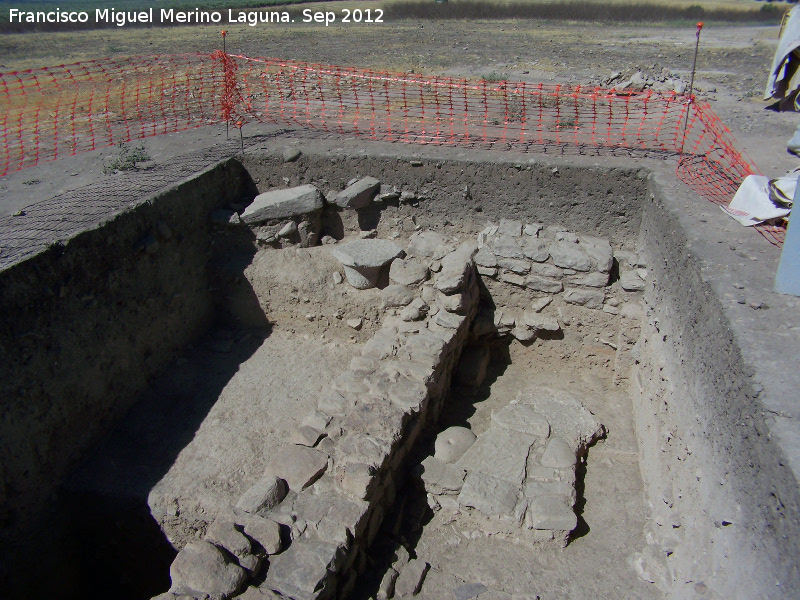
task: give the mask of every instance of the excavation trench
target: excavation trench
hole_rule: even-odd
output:
[[[18,573],[44,562],[59,577],[34,581],[10,577],[14,595],[101,597],[111,588],[124,598],[147,598],[166,592],[179,550],[212,540],[230,563],[250,574],[233,595],[252,585],[298,598],[370,598],[415,593],[424,598],[681,597],[756,595],[768,579],[794,580],[790,565],[780,558],[794,542],[769,535],[794,517],[770,509],[769,497],[793,498],[797,489],[771,458],[779,453],[766,438],[740,434],[740,419],[758,429],[739,351],[666,203],[661,179],[641,169],[527,161],[491,162],[464,154],[418,160],[390,153],[365,156],[330,148],[287,162],[267,151],[225,161],[70,240],[2,272],[10,321],[2,341],[14,358],[2,366],[7,398],[3,419],[6,542],[19,551]],[[409,260],[425,267],[427,280],[406,286],[427,308],[409,320],[386,272],[378,288],[358,290],[349,285],[331,250],[366,235],[401,246]],[[330,201],[353,180],[368,176],[381,181],[380,195],[358,211],[329,205],[315,214],[249,228],[236,220],[258,192],[313,183]],[[281,503],[257,513],[277,524],[280,552],[231,509],[275,466],[276,456],[323,461],[312,478],[299,477]],[[396,380],[427,386],[423,396],[400,412],[386,412],[374,402],[345,403],[388,364]],[[437,436],[453,427],[471,429],[477,449],[450,463],[464,472],[456,490],[432,481]],[[516,507],[505,507],[481,485],[504,469],[520,473]],[[506,252],[538,241],[546,248],[582,248],[586,262]],[[433,335],[444,341],[422,374],[402,362]],[[575,464],[553,469],[544,457],[555,438],[566,440]],[[519,406],[548,422],[547,433],[516,430]],[[456,292],[436,288],[445,271],[461,259],[465,275]],[[570,514],[537,513],[542,497],[555,498]],[[384,441],[379,459],[368,463],[365,438]],[[55,551],[43,559],[34,551],[44,538]],[[287,455],[284,448],[310,448],[317,454]],[[223,530],[250,548],[233,550]],[[485,466],[494,447],[498,464]]]

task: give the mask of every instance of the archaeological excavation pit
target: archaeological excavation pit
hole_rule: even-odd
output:
[[[684,206],[683,192],[660,164],[636,169],[612,159],[557,160],[428,148],[412,154],[407,147],[317,140],[284,154],[288,139],[228,160],[140,202],[104,224],[3,271],[6,304],[16,319],[2,344],[15,350],[3,368],[15,402],[4,422],[7,494],[4,510],[21,569],[46,567],[58,577],[29,580],[16,593],[145,598],[453,598],[510,599],[557,598],[768,597],[777,580],[797,583],[786,556],[796,544],[796,488],[762,427],[736,341],[728,326],[675,206]],[[703,219],[724,219],[709,209]]]

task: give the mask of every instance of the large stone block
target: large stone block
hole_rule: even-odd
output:
[[[314,212],[322,209],[324,201],[321,193],[314,185],[309,184],[292,188],[268,191],[257,196],[253,201],[244,211],[241,216],[242,221],[249,224],[256,224],[275,219],[285,219]]]

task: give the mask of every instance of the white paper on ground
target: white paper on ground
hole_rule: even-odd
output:
[[[768,184],[769,180],[766,176],[748,175],[745,179],[727,207],[721,206],[721,209],[744,226],[752,226],[768,220],[783,217],[790,213],[790,209],[775,205],[769,197]],[[793,198],[797,181],[797,175],[776,179],[776,184],[788,198]]]

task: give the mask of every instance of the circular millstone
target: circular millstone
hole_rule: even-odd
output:
[[[462,427],[450,427],[439,434],[435,441],[435,458],[444,463],[455,463],[472,445],[476,439],[476,435],[469,429]]]
[[[363,239],[339,245],[331,250],[331,254],[344,265],[347,278],[350,284],[359,289],[365,289],[373,287],[377,284],[381,268],[402,254],[403,250],[396,244],[388,240],[374,239]]]

